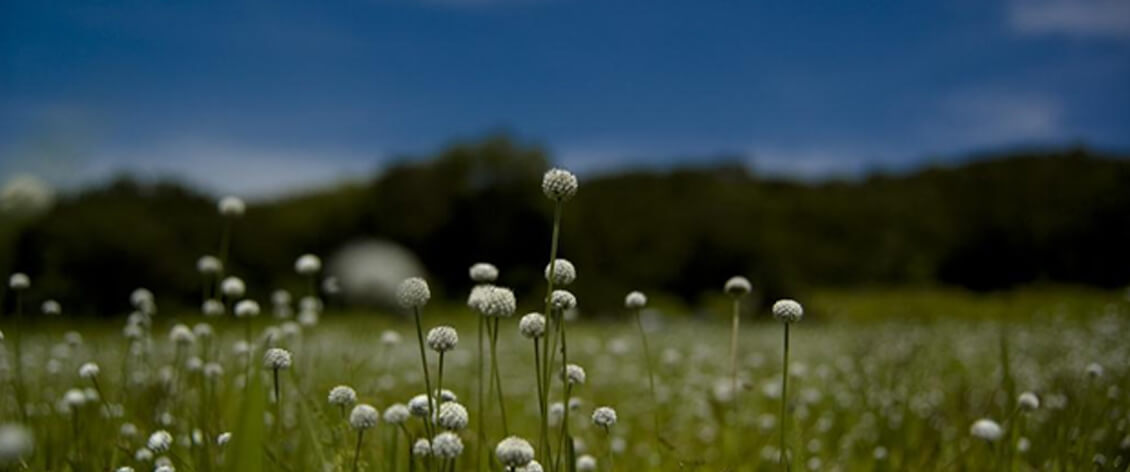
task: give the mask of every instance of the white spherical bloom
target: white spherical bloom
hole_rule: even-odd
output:
[[[401,282],[397,291],[397,300],[402,307],[411,309],[423,307],[429,300],[431,295],[429,287],[427,283],[424,279],[417,277],[411,277]]]
[[[91,379],[95,378],[99,375],[100,371],[100,367],[95,363],[91,362],[87,362],[80,366],[78,373],[80,377],[87,379]]]
[[[423,457],[430,455],[431,451],[431,446],[429,441],[424,438],[419,438],[414,444],[412,449],[412,453],[414,456]]]
[[[117,468],[115,472],[135,472],[135,469],[131,467],[127,466],[123,466],[118,468]]]
[[[12,423],[0,425],[0,467],[13,467],[20,463],[23,459],[31,455],[34,448],[34,437],[28,429],[18,424]]]
[[[305,327],[312,327],[317,325],[319,321],[319,313],[316,311],[301,311],[297,319],[300,326]]]
[[[30,279],[26,274],[20,273],[15,273],[10,276],[9,281],[9,286],[12,290],[19,291],[25,290],[29,288],[31,284]]]
[[[172,327],[169,333],[169,339],[174,343],[181,346],[194,344],[195,340],[195,335],[189,327],[183,324],[177,324]]]
[[[214,331],[211,325],[205,322],[201,322],[194,325],[192,329],[193,334],[200,338],[210,338],[214,335]]]
[[[137,308],[142,308],[152,304],[155,299],[152,292],[145,288],[138,288],[131,292],[130,299],[132,305]]]
[[[482,301],[482,311],[485,316],[496,317],[509,317],[513,315],[516,309],[516,299],[513,292],[508,288],[493,286],[489,286]]]
[[[235,305],[234,309],[234,313],[237,318],[254,317],[260,315],[260,306],[255,300],[242,300]]]
[[[595,458],[590,455],[586,454],[577,458],[576,465],[577,471],[582,472],[595,472],[597,465]]]
[[[467,427],[469,420],[468,412],[464,406],[455,402],[447,402],[440,405],[437,419],[437,423],[446,430],[459,431]]]
[[[463,445],[459,436],[449,431],[438,434],[431,442],[432,454],[437,457],[447,459],[453,459],[458,457],[463,451]]]
[[[295,270],[298,274],[306,276],[314,275],[321,271],[322,265],[320,258],[312,254],[305,254],[298,258],[295,263]]]
[[[47,300],[42,303],[41,307],[41,311],[44,315],[53,316],[57,316],[61,314],[62,310],[61,305],[57,301],[53,300]]]
[[[575,308],[577,304],[577,299],[572,293],[566,290],[554,290],[551,294],[550,300],[551,302],[551,306],[556,312],[561,312]]]
[[[378,424],[379,416],[377,409],[370,405],[366,404],[359,404],[354,407],[351,412],[349,417],[350,425],[355,429],[360,430],[364,430],[372,428]]]
[[[357,393],[353,388],[343,385],[339,385],[331,389],[328,396],[328,401],[331,405],[340,406],[350,406],[356,403],[357,399]]]
[[[138,433],[137,427],[132,423],[127,423],[122,424],[119,429],[119,434],[124,437],[129,438],[135,437]]]
[[[225,306],[221,301],[213,299],[203,301],[201,309],[204,316],[211,317],[215,317],[222,316],[225,312]]]
[[[1040,404],[1038,396],[1034,393],[1030,392],[1023,392],[1018,398],[1018,404],[1023,410],[1030,411],[1038,409]]]
[[[1016,444],[1016,448],[1018,452],[1024,453],[1028,451],[1031,447],[1031,443],[1029,439],[1025,437],[1020,437]],[[1126,449],[1125,445],[1123,448]]]
[[[576,268],[569,260],[558,258],[553,265],[547,265],[544,272],[544,275],[547,281],[550,280],[552,270],[552,280],[555,286],[563,286],[571,284],[576,278]]]
[[[471,280],[479,284],[492,283],[499,277],[499,271],[494,265],[487,263],[476,263],[470,267],[469,272]]]
[[[453,402],[458,400],[457,396],[449,389],[445,389],[441,390],[436,390],[433,395],[442,402]]]
[[[515,472],[545,472],[543,467],[537,460],[533,460],[526,465],[526,466],[518,468]]]
[[[216,442],[218,446],[223,446],[230,442],[232,436],[232,432],[224,432],[217,436]]]
[[[458,342],[458,335],[456,330],[449,326],[442,326],[431,329],[428,333],[426,340],[427,345],[433,350],[437,352],[445,352],[454,349]]]
[[[567,201],[573,197],[577,192],[578,184],[577,178],[570,172],[559,168],[555,168],[546,172],[543,177],[542,185],[542,189],[547,198],[556,201]]]
[[[408,407],[412,415],[419,417],[427,417],[429,413],[429,400],[428,395],[420,394],[413,397],[408,403]],[[431,405],[430,403],[431,410],[434,410],[436,405],[434,399],[431,399]]]
[[[773,316],[777,319],[786,323],[792,323],[801,320],[803,316],[803,308],[800,303],[790,299],[782,299],[773,304],[772,310]]]
[[[523,467],[533,460],[534,456],[534,449],[529,442],[521,438],[515,436],[511,436],[504,439],[498,443],[495,453],[497,458],[502,465],[512,468]]]
[[[221,291],[223,295],[230,299],[239,298],[243,296],[246,292],[246,285],[239,277],[229,276],[224,279],[221,283]]]
[[[744,295],[748,293],[752,290],[752,286],[749,280],[742,276],[734,276],[727,280],[724,286],[725,293],[735,297]]]
[[[200,357],[194,356],[185,361],[185,367],[191,372],[198,372],[203,369],[204,363]]]
[[[292,300],[292,296],[287,290],[279,289],[272,292],[271,298],[272,304],[276,306],[285,305],[289,305]]]
[[[232,196],[227,196],[220,199],[218,203],[218,210],[221,215],[227,217],[242,217],[246,210],[246,206],[242,199]]]
[[[645,307],[647,303],[647,299],[646,295],[638,291],[632,291],[625,296],[625,307],[629,309],[633,309],[637,310]]]
[[[212,379],[216,379],[222,376],[224,371],[222,365],[215,362],[209,362],[204,365],[203,371],[206,378]]]
[[[399,333],[395,331],[391,330],[386,330],[381,333],[380,340],[382,344],[387,345],[393,345],[397,344],[401,342],[401,337]]]
[[[312,296],[303,296],[299,302],[299,307],[300,311],[310,311],[319,313],[323,311],[324,306],[320,298]]]
[[[569,385],[577,385],[584,384],[586,380],[586,372],[581,366],[574,364],[567,364],[563,373],[564,378]]]
[[[67,410],[72,411],[84,405],[88,399],[82,390],[76,389],[70,389],[63,394],[62,403]]]
[[[487,284],[473,286],[468,297],[467,306],[472,309],[481,314],[485,312],[486,300],[488,294],[494,286]]]
[[[519,323],[519,328],[520,332],[524,337],[532,339],[540,338],[544,335],[546,326],[546,319],[542,314],[534,312],[536,313],[530,313],[522,317]]]
[[[1098,378],[1102,376],[1104,372],[1103,366],[1097,363],[1092,363],[1086,366],[1085,371],[1088,377],[1094,378]]]
[[[150,435],[147,442],[147,448],[154,453],[162,453],[167,451],[170,449],[173,442],[173,438],[171,434],[164,430],[160,430]]]
[[[401,424],[409,418],[410,414],[409,408],[405,405],[400,403],[396,403],[388,407],[385,411],[383,415],[385,422],[396,425]]]
[[[219,274],[223,271],[223,263],[217,257],[209,255],[204,255],[199,258],[196,265],[197,269],[201,274],[211,276]]]
[[[599,407],[595,409],[592,415],[592,420],[595,425],[606,429],[616,424],[617,420],[617,415],[614,409],[605,406],[603,407]]]
[[[136,461],[141,462],[147,462],[153,460],[153,452],[146,448],[142,448],[137,450],[134,457]]]
[[[280,348],[270,348],[264,353],[263,362],[266,369],[287,369],[291,366],[292,360],[290,351]]]
[[[980,419],[973,423],[970,429],[970,433],[975,437],[988,441],[995,441],[1000,439],[1003,435],[1003,431],[1000,425],[994,421],[987,419]]]
[[[158,466],[157,466],[154,471],[155,472],[176,472],[175,467],[171,464],[163,464]]]

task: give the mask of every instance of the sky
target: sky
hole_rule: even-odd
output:
[[[12,1],[0,3],[0,179],[31,174],[62,188],[88,185],[122,173],[183,180],[210,192],[269,197],[368,176],[404,156],[434,153],[453,141],[504,131],[548,149],[555,163],[585,176],[631,168],[664,168],[739,159],[763,174],[813,179],[952,162],[974,153],[1014,148],[1083,145],[1116,152],[1130,151],[1130,0],[884,1],[873,2],[537,0],[374,0],[357,2],[220,1],[212,2]]]

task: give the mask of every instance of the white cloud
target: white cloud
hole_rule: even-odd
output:
[[[1107,37],[1130,39],[1130,1],[1124,0],[1014,0],[1009,3],[1007,14],[1010,26],[1016,31],[1026,34],[1055,34],[1084,37]]]
[[[942,101],[935,118],[922,126],[919,132],[929,152],[939,152],[1015,145],[1052,142],[1069,137],[1063,119],[1062,105],[1054,98],[1039,94],[1014,91],[989,90],[959,93]]]

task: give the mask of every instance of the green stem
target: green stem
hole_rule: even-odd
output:
[[[500,415],[504,437],[509,436],[508,424],[506,413],[504,395],[502,387],[500,371],[498,367],[497,356],[497,345],[498,333],[500,318],[493,318],[493,326],[490,333],[491,341],[490,347],[491,355],[491,369],[500,408]]]
[[[738,385],[737,381],[738,365],[738,349],[739,335],[740,313],[740,299],[735,297],[733,302],[732,325],[730,353],[731,375],[731,397],[735,405],[737,404]]]
[[[482,451],[485,440],[484,429],[485,418],[484,397],[484,382],[483,375],[485,370],[484,355],[484,327],[486,324],[485,316],[479,315],[478,338],[478,364],[477,381],[478,385],[477,408],[478,412],[476,450],[475,458],[476,462],[476,470],[481,472],[482,468]]]
[[[555,200],[554,214],[550,253],[548,262],[549,272],[547,279],[547,286],[544,303],[545,307],[544,312],[547,318],[547,323],[552,322],[551,305],[551,299],[554,288],[555,269],[558,249],[560,230],[560,223],[563,205],[561,200]],[[550,349],[550,343],[548,338],[543,347],[542,363],[544,363],[541,374],[543,378],[542,402],[548,409],[549,395],[552,380],[550,375],[552,363],[551,357],[556,353]],[[548,415],[542,415],[543,429],[548,430]],[[556,470],[555,464],[550,464],[552,470]],[[551,331],[547,325],[547,332]]]
[[[784,466],[785,470],[791,470],[791,461],[786,449],[786,439],[788,422],[786,417],[788,397],[787,393],[788,377],[789,333],[789,323],[785,322],[784,327],[783,366],[780,417],[781,424],[780,447],[780,461]]]
[[[418,339],[418,343],[419,351],[423,368],[427,409],[427,417],[424,422],[426,434],[430,438],[434,437],[432,430],[432,420],[433,418],[432,405],[433,392],[430,386],[430,378],[424,345],[424,340],[420,318],[419,307],[413,309]]]
[[[544,389],[541,371],[541,358],[539,344],[539,339],[535,337],[533,340],[538,394],[539,404],[539,413],[541,418],[539,444],[540,453],[538,457],[549,457],[548,446],[548,438],[547,415],[548,411],[543,398]]]
[[[645,365],[647,369],[649,382],[649,388],[652,402],[652,406],[654,427],[654,434],[657,440],[659,436],[660,432],[659,406],[655,388],[654,376],[649,347],[645,330],[642,321],[642,309],[636,309],[636,315],[637,327],[638,327],[642,342]]]
[[[356,445],[355,452],[352,464],[352,470],[355,472],[358,470],[359,460],[361,449],[363,437],[364,430],[362,429],[358,431],[357,441]]]

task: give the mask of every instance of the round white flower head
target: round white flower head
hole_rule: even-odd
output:
[[[401,424],[409,418],[410,412],[407,406],[399,402],[388,407],[385,411],[383,415],[385,422],[396,425]]]
[[[752,290],[752,286],[749,280],[742,276],[734,276],[727,280],[724,286],[725,293],[737,297],[742,296],[748,293]]]
[[[571,284],[576,278],[576,270],[574,265],[568,260],[559,258],[551,265],[547,265],[544,272],[546,280],[550,280],[552,274],[552,280],[555,286],[565,286]]]
[[[436,390],[433,395],[442,402],[453,402],[458,400],[457,396],[449,389],[444,389],[440,390]]]
[[[1088,377],[1095,379],[1103,376],[1104,370],[1101,364],[1096,363],[1092,363],[1086,366],[1085,371]]]
[[[504,439],[498,443],[495,453],[497,458],[502,465],[512,468],[523,467],[533,460],[534,456],[534,450],[530,443],[524,439],[515,436],[511,436]]]
[[[232,436],[232,432],[224,432],[218,435],[216,440],[218,445],[223,446],[230,442]]]
[[[413,445],[412,452],[414,456],[423,457],[430,455],[431,451],[431,447],[430,443],[427,439],[423,438],[419,438]]]
[[[590,455],[586,454],[577,458],[576,467],[579,472],[592,472],[596,470],[597,464],[595,458]]]
[[[271,299],[273,305],[289,305],[292,300],[291,293],[283,289],[279,289],[272,292]]]
[[[195,341],[195,335],[189,327],[183,324],[177,324],[170,329],[169,336],[170,341],[178,345],[184,346],[193,344]]]
[[[332,405],[344,407],[345,406],[350,406],[356,403],[357,399],[356,391],[351,387],[343,385],[339,385],[332,388],[329,393],[328,398],[328,402]]]
[[[260,315],[260,306],[255,300],[242,300],[236,304],[234,308],[234,313],[237,318],[254,317]]]
[[[159,431],[152,433],[148,439],[147,444],[147,448],[154,453],[162,453],[169,450],[173,442],[173,438],[171,434],[164,430],[159,430]]]
[[[26,274],[20,273],[15,273],[10,276],[9,281],[9,286],[12,290],[19,291],[25,290],[29,288],[31,284],[30,279]]]
[[[386,330],[381,333],[380,340],[382,344],[389,345],[393,345],[397,344],[401,341],[401,337],[399,333],[395,331],[391,330]]]
[[[203,301],[201,310],[205,317],[215,317],[222,316],[225,312],[225,306],[221,301],[213,299]]]
[[[96,363],[88,362],[81,365],[78,371],[79,376],[85,379],[91,379],[95,378],[99,375],[100,371],[100,367]]]
[[[445,352],[454,349],[458,342],[458,335],[456,330],[449,326],[439,326],[430,330],[427,335],[426,342],[431,349],[437,352]]]
[[[199,258],[197,262],[197,269],[201,274],[211,276],[221,273],[223,269],[223,264],[217,257],[210,255],[204,255]]]
[[[232,196],[226,196],[219,200],[218,207],[219,212],[222,216],[229,217],[240,217],[245,213],[246,207],[245,203],[239,198]]]
[[[517,307],[516,300],[513,292],[507,288],[494,286],[490,286],[487,290],[483,299],[482,311],[485,316],[496,317],[509,317],[513,315]]]
[[[153,452],[145,448],[141,448],[136,451],[135,455],[135,459],[139,462],[147,462],[153,460]]]
[[[542,189],[547,198],[556,201],[566,201],[572,198],[576,194],[578,186],[577,178],[570,172],[559,168],[555,168],[545,172],[542,183]]]
[[[523,467],[518,468],[516,472],[545,472],[543,467],[537,460],[533,460]]]
[[[596,408],[592,415],[592,420],[594,424],[602,428],[607,429],[616,424],[617,420],[617,415],[614,409],[606,406]]]
[[[782,299],[773,304],[772,310],[773,316],[777,319],[786,323],[793,323],[801,320],[803,316],[803,309],[800,303],[790,299]]]
[[[152,292],[145,288],[137,288],[131,292],[130,299],[132,305],[137,308],[141,309],[153,304],[154,300],[154,296]]]
[[[204,365],[203,371],[206,378],[212,379],[216,379],[222,376],[224,371],[222,366],[218,363],[214,362],[209,362]]]
[[[358,404],[352,410],[349,419],[350,425],[355,429],[360,430],[364,430],[372,428],[378,424],[379,416],[377,409],[370,405],[366,404]]]
[[[637,310],[645,307],[647,303],[647,299],[646,295],[638,291],[632,291],[625,296],[625,308]]]
[[[237,277],[229,276],[224,279],[221,283],[221,291],[225,297],[232,298],[232,299],[242,297],[246,291],[246,287],[243,281]]]
[[[420,394],[413,397],[408,403],[408,407],[412,415],[419,417],[427,417],[429,413],[429,406],[434,410],[436,405],[434,399],[431,399],[431,405],[429,405],[429,400],[428,396],[424,394]]]
[[[264,353],[263,362],[265,368],[278,370],[281,369],[287,369],[291,366],[292,360],[290,351],[280,348],[270,348]]]
[[[12,466],[14,471],[16,466],[23,459],[32,454],[34,447],[34,439],[30,431],[26,428],[18,424],[12,423],[0,425],[0,467],[5,467]]]
[[[1003,430],[999,424],[989,419],[979,419],[973,423],[970,429],[970,433],[975,437],[988,441],[995,441],[1000,439],[1003,434]]]
[[[498,277],[500,272],[495,266],[489,263],[476,263],[470,267],[469,272],[471,280],[479,284],[493,283]]]
[[[310,254],[305,254],[298,258],[295,263],[295,270],[298,274],[306,276],[317,274],[322,269],[322,262],[316,255]]]
[[[425,305],[429,301],[431,294],[427,283],[424,279],[417,277],[413,277],[402,281],[397,290],[397,298],[400,305],[405,308],[419,308]]]
[[[136,426],[132,423],[127,423],[122,424],[119,429],[119,434],[124,437],[131,438],[138,434],[138,430]]]
[[[447,402],[440,405],[437,421],[438,424],[445,429],[453,431],[460,431],[467,427],[469,420],[468,412],[464,406],[455,402]]]
[[[433,455],[440,458],[449,459],[457,458],[463,452],[463,445],[459,436],[452,432],[448,431],[439,433],[432,441],[431,446]]]
[[[41,308],[41,312],[45,315],[52,316],[56,316],[60,315],[62,311],[62,307],[57,301],[53,300],[47,300],[42,303]]]
[[[582,367],[576,364],[567,364],[563,373],[565,381],[571,385],[575,385],[584,384],[586,380],[586,372]]]
[[[211,325],[206,322],[201,322],[193,325],[192,332],[199,338],[210,338],[214,335],[214,331]]]
[[[558,312],[563,312],[575,308],[577,304],[577,299],[572,293],[566,290],[554,290],[551,295],[551,307]]]
[[[486,304],[486,299],[493,286],[488,284],[481,284],[472,287],[467,302],[468,307],[481,314],[484,313]]]
[[[154,472],[176,472],[174,466],[170,464],[161,464],[154,469]]]
[[[1030,411],[1038,409],[1040,402],[1038,397],[1035,393],[1029,392],[1023,392],[1018,398],[1018,404],[1023,410]]]
[[[519,328],[520,332],[524,337],[532,339],[540,338],[544,335],[546,326],[546,319],[542,314],[534,312],[526,315],[521,318],[519,324]]]
[[[127,466],[123,466],[118,468],[117,468],[115,472],[135,472],[135,469],[131,467]]]

